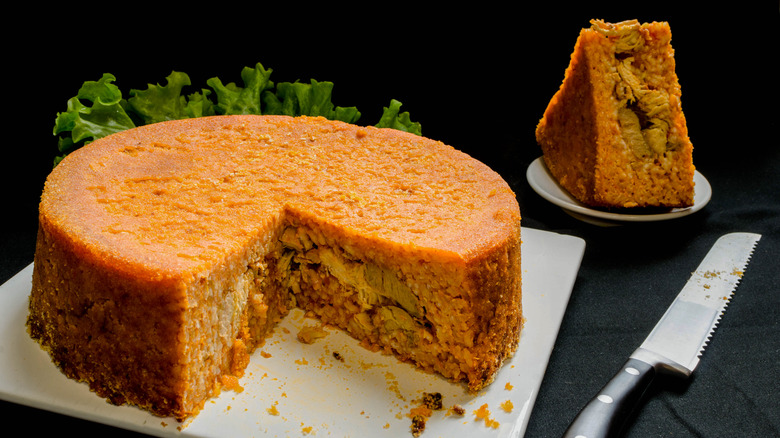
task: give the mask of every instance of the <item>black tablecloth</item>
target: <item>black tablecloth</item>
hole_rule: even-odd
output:
[[[484,161],[500,173],[517,193],[525,226],[583,237],[586,242],[585,254],[527,430],[528,437],[559,437],[574,416],[642,341],[719,235],[738,230],[763,234],[736,295],[693,376],[686,380],[666,378],[654,387],[626,433],[632,437],[780,437],[780,289],[780,239],[780,203],[777,68],[779,24],[777,2],[752,7],[735,4],[684,11],[667,4],[562,6],[555,3],[533,9],[482,6],[423,13],[397,5],[377,13],[352,9],[312,11],[314,18],[303,20],[304,8],[293,13],[267,10],[251,15],[237,11],[194,11],[199,19],[178,18],[139,8],[126,15],[64,10],[54,24],[32,21],[4,39],[13,42],[6,56],[5,140],[2,149],[4,205],[0,230],[0,281],[5,281],[33,261],[38,197],[55,152],[53,121],[84,80],[97,80],[103,72],[114,73],[123,88],[144,88],[147,82],[162,83],[171,70],[185,71],[200,85],[211,75],[238,82],[240,68],[261,62],[279,81],[314,78],[335,82],[334,101],[343,106],[356,105],[364,114],[362,121],[371,125],[391,97],[400,100],[427,137],[437,138]],[[668,221],[601,228],[576,220],[532,191],[525,178],[526,167],[541,154],[532,133],[547,103],[560,84],[578,33],[592,17],[615,21],[630,19],[670,22],[695,164],[713,187],[711,203],[696,214]],[[0,415],[4,425],[20,422],[43,435],[67,431],[89,436],[132,433],[2,401]]]

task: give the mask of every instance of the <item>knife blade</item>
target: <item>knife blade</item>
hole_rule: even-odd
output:
[[[709,251],[689,280],[645,340],[630,356],[624,365],[615,375],[585,406],[574,419],[564,434],[564,438],[601,438],[617,436],[625,427],[627,419],[659,373],[666,373],[686,378],[694,371],[705,348],[740,281],[761,235],[752,233],[731,233],[720,237]]]

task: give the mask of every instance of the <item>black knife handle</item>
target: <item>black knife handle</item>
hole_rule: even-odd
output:
[[[656,371],[653,366],[637,359],[630,358],[621,369],[581,411],[575,418],[563,436],[565,438],[600,438],[615,437],[623,428],[628,417],[640,401],[644,393],[655,377]]]

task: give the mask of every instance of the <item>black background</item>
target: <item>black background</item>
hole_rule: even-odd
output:
[[[664,381],[634,419],[628,436],[721,437],[780,436],[780,392],[777,376],[780,372],[780,277],[778,273],[780,212],[777,67],[780,29],[777,2],[727,3],[728,7],[703,2],[683,7],[671,2],[644,2],[634,5],[615,2],[548,3],[508,7],[484,3],[442,7],[396,4],[342,6],[293,4],[249,8],[244,5],[181,6],[165,11],[161,5],[61,6],[6,17],[20,27],[4,27],[5,50],[3,67],[5,138],[1,152],[3,211],[0,227],[0,281],[4,281],[33,261],[38,199],[57,147],[52,133],[54,119],[85,80],[97,80],[105,72],[113,73],[123,91],[165,81],[171,70],[186,72],[199,88],[210,76],[240,83],[240,69],[258,62],[273,70],[272,81],[317,80],[334,82],[334,104],[357,107],[364,114],[358,124],[374,124],[391,98],[400,100],[427,137],[441,140],[478,158],[497,170],[517,193],[525,226],[580,236],[587,241],[585,257],[527,431],[529,437],[560,437],[569,421],[644,338],[718,235],[732,231],[754,231],[764,235],[739,291],[694,376],[686,381]],[[602,228],[577,221],[535,195],[525,180],[525,168],[540,155],[533,130],[561,80],[580,28],[589,26],[589,19],[669,21],[695,163],[714,188],[709,206],[694,215],[666,222]],[[43,435],[68,430],[90,436],[121,431],[0,401],[2,423],[21,421]]]

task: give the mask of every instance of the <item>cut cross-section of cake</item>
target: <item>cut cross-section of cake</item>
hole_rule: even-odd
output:
[[[292,307],[298,307],[360,340],[369,349],[389,352],[406,361],[477,390],[490,383],[501,366],[516,350],[522,325],[520,213],[515,194],[499,175],[482,163],[438,141],[392,129],[364,127],[319,118],[274,116],[216,116],[154,124],[124,131],[93,142],[69,155],[49,175],[42,195],[28,324],[31,333],[68,377],[88,383],[92,390],[113,402],[134,404],[158,415],[184,419],[201,411],[205,401],[244,372],[251,354]]]
[[[591,27],[581,30],[560,88],[551,99],[536,129],[536,139],[542,150],[544,162],[552,175],[574,198],[589,206],[614,208],[635,207],[687,207],[693,205],[694,193],[692,147],[681,105],[681,90],[676,72],[669,24],[664,22],[640,23],[634,19],[614,24],[591,19]]]

